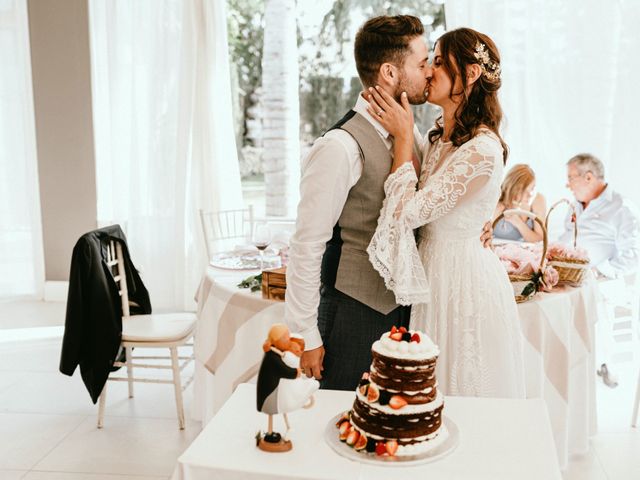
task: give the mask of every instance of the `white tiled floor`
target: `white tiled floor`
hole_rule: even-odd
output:
[[[172,385],[136,383],[134,399],[128,399],[126,383],[109,383],[104,429],[96,429],[97,406],[92,403],[77,370],[72,378],[58,372],[64,320],[64,304],[22,301],[18,302],[0,302],[0,443],[0,479],[53,480],[167,480],[171,476],[178,457],[200,432],[200,424],[189,420],[184,431],[178,429]],[[185,408],[188,419],[192,398],[192,387],[185,390]]]
[[[128,399],[125,383],[110,383],[104,430],[96,429],[97,407],[92,404],[77,372],[72,378],[57,372],[64,321],[64,304],[21,301],[17,302],[0,302],[0,457],[0,480],[149,480],[168,479],[179,456],[201,430],[198,423],[189,420],[186,430],[178,431],[172,386],[153,384],[136,384],[135,399]],[[625,363],[613,366],[621,384],[616,390],[597,384],[599,432],[592,440],[592,448],[588,455],[573,459],[564,475],[564,480],[640,480],[640,429],[630,429],[631,408],[640,364]],[[188,413],[192,402],[192,388],[185,391],[185,408]]]

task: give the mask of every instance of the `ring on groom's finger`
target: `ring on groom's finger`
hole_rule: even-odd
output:
[[[383,110],[379,110],[377,113],[377,115],[381,117],[384,111]]]

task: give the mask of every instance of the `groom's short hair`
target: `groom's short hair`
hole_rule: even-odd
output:
[[[417,36],[424,35],[424,28],[420,19],[414,16],[406,15],[380,16],[372,18],[365,22],[356,34],[354,52],[356,67],[361,81],[365,87],[374,86],[377,80],[380,66],[385,63],[391,63],[398,66],[402,66],[406,57],[410,52],[409,43]]]

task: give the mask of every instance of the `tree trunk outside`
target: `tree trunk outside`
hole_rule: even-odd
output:
[[[300,143],[299,136],[299,74],[296,27],[296,0],[265,0],[265,12],[264,49],[262,63],[263,74],[262,78],[263,132],[263,161],[266,195],[266,216],[294,216],[298,197]]]

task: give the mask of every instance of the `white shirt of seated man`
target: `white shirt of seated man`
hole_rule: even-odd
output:
[[[604,168],[600,160],[589,154],[579,154],[570,159],[567,165],[567,186],[572,192],[575,198],[574,206],[576,210],[575,219],[571,211],[568,212],[564,225],[564,231],[559,241],[572,245],[574,228],[573,221],[577,222],[578,232],[577,245],[587,250],[592,265],[599,274],[611,278],[616,278],[636,271],[639,265],[640,249],[640,231],[638,210],[630,201],[612,189],[605,181]]]

